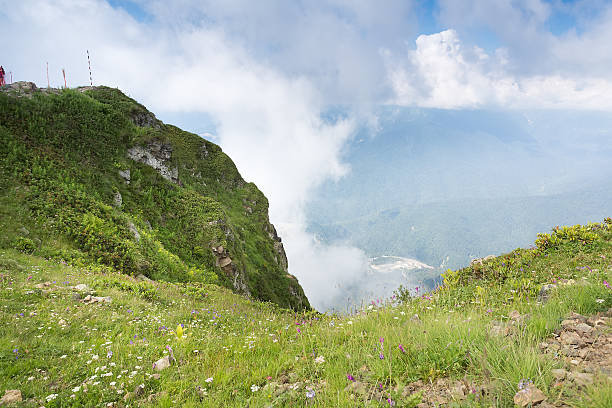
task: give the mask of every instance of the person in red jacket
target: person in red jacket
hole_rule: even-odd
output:
[[[0,67],[0,86],[5,85],[5,71],[3,67],[1,65]]]

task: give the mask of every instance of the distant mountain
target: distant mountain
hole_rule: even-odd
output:
[[[310,230],[327,242],[347,242],[365,250],[369,256],[394,255],[415,259],[442,268],[463,266],[475,257],[507,251],[519,245],[528,245],[539,232],[546,232],[551,226],[601,220],[612,212],[612,163],[612,113],[537,111],[533,112],[461,111],[427,109],[387,108],[380,111],[377,129],[363,128],[346,149],[344,158],[352,170],[341,181],[324,183],[313,196],[308,211]]]

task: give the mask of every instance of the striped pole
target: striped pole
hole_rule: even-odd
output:
[[[66,79],[65,69],[63,68],[62,67],[62,72],[65,83],[65,88],[67,88],[67,84]]]
[[[13,81],[12,80],[12,72],[13,71],[9,72],[10,80],[11,85]]]
[[[47,76],[48,88],[50,88],[49,76],[48,67],[48,61],[46,64],[46,72]]]
[[[93,86],[92,75],[91,70],[91,66],[89,52],[87,49],[87,55],[89,71],[90,79],[90,86]]]

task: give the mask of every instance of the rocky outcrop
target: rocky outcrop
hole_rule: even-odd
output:
[[[271,239],[275,242],[273,243],[275,254],[275,259],[278,265],[282,268],[284,272],[288,272],[288,262],[285,250],[282,243],[282,239],[279,237],[275,228],[270,222],[268,224],[266,231]]]
[[[540,349],[551,356],[561,365],[566,368],[553,370],[553,375],[557,381],[556,387],[563,385],[567,387],[584,387],[593,383],[597,376],[612,379],[612,333],[610,329],[612,322],[612,308],[605,312],[601,312],[589,317],[576,313],[572,313],[561,322],[561,328],[553,333],[553,337],[540,344]]]
[[[179,184],[178,172],[178,168],[174,167],[170,167],[170,161],[173,149],[169,143],[165,143],[155,140],[150,142],[145,146],[135,146],[129,149],[127,154],[130,159],[148,165],[157,171],[163,178],[176,184]]]
[[[248,286],[245,279],[245,271],[239,269],[233,262],[227,249],[220,245],[218,246],[213,246],[211,249],[216,258],[216,266],[218,267],[231,279],[233,288],[239,293],[249,297],[251,296]]]
[[[161,128],[161,124],[159,120],[155,116],[154,114],[146,110],[140,111],[134,111],[130,114],[130,118],[133,123],[137,126],[142,127],[147,127],[157,129]]]

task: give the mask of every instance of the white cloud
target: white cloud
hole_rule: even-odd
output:
[[[419,36],[416,41],[416,49],[409,51],[407,58],[399,59],[388,51],[384,54],[388,62],[388,75],[396,96],[392,102],[402,105],[444,108],[474,108],[495,106],[509,108],[551,108],[612,110],[612,81],[604,77],[575,77],[559,74],[523,76],[510,74],[507,69],[507,55],[502,48],[492,56],[477,47],[464,47],[455,30],[447,30],[436,34]]]

